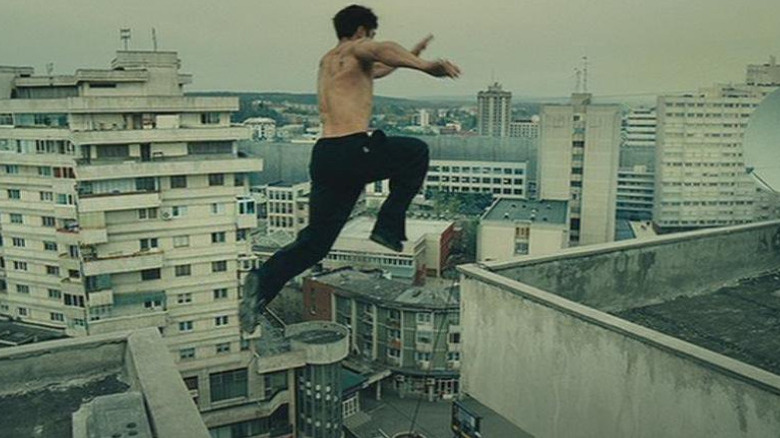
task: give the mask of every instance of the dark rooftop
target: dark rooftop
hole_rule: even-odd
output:
[[[127,384],[119,380],[118,373],[77,383],[65,382],[39,389],[17,394],[9,394],[0,396],[0,437],[25,437],[70,438],[72,434],[72,424],[71,415],[80,409],[82,404],[99,396],[126,392],[130,388]]]
[[[525,200],[523,199],[509,199],[499,198],[483,216],[483,220],[498,221],[532,221],[541,223],[566,224],[568,205],[566,201]]]
[[[691,297],[682,297],[658,304],[635,308],[615,313],[619,317],[686,341],[774,373],[780,376],[780,269],[740,280],[734,284],[725,286],[712,293]]]
[[[458,308],[460,298],[459,287],[453,284],[446,286],[412,286],[382,277],[379,273],[371,272],[363,272],[350,269],[341,269],[316,276],[313,280],[335,287],[341,292],[354,297],[366,299],[385,306],[406,307],[434,308],[441,309]]]
[[[62,332],[56,330],[8,320],[4,319],[0,319],[0,348],[28,344],[67,337]]]
[[[331,330],[309,330],[290,337],[290,340],[294,340],[300,342],[310,344],[328,344],[339,341],[340,339],[344,338],[344,334]]]

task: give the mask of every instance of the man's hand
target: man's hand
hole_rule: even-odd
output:
[[[423,40],[418,43],[412,48],[411,53],[419,57],[422,52],[427,48],[427,46],[433,38],[432,34],[427,35]]]
[[[455,78],[459,77],[461,72],[458,66],[451,62],[447,60],[440,59],[435,61],[431,61],[425,71],[432,76],[437,77],[446,77]]]

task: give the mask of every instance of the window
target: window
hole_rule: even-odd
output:
[[[272,398],[280,392],[288,389],[288,380],[287,371],[280,371],[278,372],[268,373],[263,375],[264,387],[264,400],[268,400]]]
[[[21,199],[20,190],[16,189],[8,189],[7,192],[8,198],[17,200]]]
[[[76,245],[69,245],[68,248],[68,254],[70,258],[78,258],[79,256],[79,247]]]
[[[186,348],[179,350],[179,357],[181,360],[185,360],[195,358],[195,349],[193,348]]]
[[[19,316],[28,316],[29,314],[28,308],[20,307],[19,306],[18,311]]]
[[[180,304],[188,304],[192,302],[192,294],[190,293],[183,293],[177,295],[177,303]]]
[[[459,361],[460,359],[460,353],[458,352],[448,352],[447,355],[447,360],[450,361]]]
[[[238,200],[238,208],[239,214],[250,214],[254,215],[256,210],[255,201],[251,199],[242,198]]]
[[[79,270],[69,270],[68,273],[69,278],[73,279],[77,279],[81,277],[80,272]]]
[[[16,289],[17,293],[24,294],[28,294],[30,293],[30,289],[28,285],[17,284],[16,287]]]
[[[61,313],[55,312],[51,312],[50,315],[50,320],[58,322],[64,322],[64,315]]]
[[[220,120],[220,113],[212,112],[208,112],[206,113],[201,113],[201,124],[219,124]]]
[[[460,333],[449,333],[449,343],[455,344],[460,343]]]
[[[53,200],[53,192],[47,191],[41,191],[43,192],[39,192],[40,201],[47,202],[52,202]]]
[[[394,358],[400,358],[400,350],[395,348],[389,348],[388,351],[388,356]]]
[[[223,272],[227,271],[227,261],[214,261],[216,262],[212,262],[212,272]]]
[[[156,208],[146,208],[142,209],[138,209],[138,217],[140,220],[144,220],[155,219],[157,218],[158,209]]]
[[[140,240],[140,247],[141,251],[145,251],[158,248],[158,239],[156,238],[146,238]]]
[[[70,306],[84,308],[85,306],[85,301],[84,296],[74,295],[69,294],[65,293],[63,297],[63,301],[65,305]]]
[[[150,299],[146,299],[144,302],[144,308],[149,309],[161,309],[163,308],[163,304],[162,299],[158,298],[154,298]]]
[[[228,342],[226,343],[222,343],[216,344],[216,353],[218,354],[222,354],[230,352],[230,343]]]
[[[129,156],[129,145],[104,145],[96,148],[97,156],[99,158],[121,158]]]
[[[193,325],[194,327],[193,321],[181,321],[183,322],[179,322],[179,331],[182,332],[188,332],[193,330]]]
[[[228,297],[228,293],[227,288],[220,288],[218,289],[214,289],[213,292],[213,296],[214,300],[226,299]]]
[[[211,400],[213,402],[247,396],[247,368],[217,373],[209,374]]]
[[[73,205],[74,203],[74,199],[73,195],[69,194],[57,194],[56,204],[61,205]]]
[[[187,207],[185,206],[173,206],[171,210],[171,216],[174,217],[182,217],[186,215],[187,213]]]
[[[46,274],[48,275],[59,276],[60,272],[60,270],[58,266],[46,265]]]
[[[18,165],[6,165],[4,166],[6,174],[17,174],[19,173],[19,169]]]
[[[15,213],[11,213],[10,216],[10,222],[13,224],[23,224],[23,217],[21,214]]]
[[[187,186],[187,179],[186,175],[176,175],[170,177],[170,185],[171,189],[182,188],[186,188]]]
[[[246,174],[242,173],[238,173],[234,174],[234,186],[241,187],[245,185],[246,178]]]
[[[416,342],[419,343],[429,344],[433,342],[433,335],[432,331],[426,330],[418,330],[416,333]]]
[[[221,316],[217,316],[215,319],[215,325],[219,327],[219,326],[223,326],[227,325],[229,321],[229,317],[227,315],[223,315]]]
[[[247,230],[245,229],[238,229],[236,232],[236,241],[239,242],[246,241],[247,239]]]
[[[191,275],[191,265],[187,264],[185,265],[176,265],[175,268],[175,275],[176,277],[189,276]]]
[[[433,321],[433,314],[429,312],[419,312],[421,313],[416,313],[416,320],[418,324],[431,324]]]
[[[154,191],[157,189],[156,182],[155,178],[151,177],[142,177],[138,178],[135,178],[136,191]]]
[[[59,300],[62,299],[62,293],[60,290],[54,289],[48,289],[48,297],[51,299],[55,299]]]
[[[42,216],[42,226],[51,228],[55,228],[56,226],[56,221],[55,217],[47,216]]]
[[[75,179],[75,174],[72,167],[53,167],[53,175],[55,178],[70,179]]]
[[[51,167],[39,166],[37,169],[39,177],[40,176],[47,177],[51,177],[52,175],[52,171]]]
[[[55,251],[55,253],[58,249],[57,244],[58,243],[49,241],[45,241],[44,240],[43,245],[45,251]]]
[[[216,233],[211,233],[211,239],[212,243],[225,243],[226,239],[226,233],[224,232],[214,232]]]
[[[209,186],[223,186],[224,184],[224,174],[220,173],[216,173],[218,174],[209,174],[208,177]]]
[[[141,277],[142,281],[156,280],[161,278],[161,272],[159,268],[153,268],[155,269],[150,269],[142,270],[141,273]]]
[[[416,353],[415,351],[415,360],[418,361],[430,361],[431,359],[431,353],[427,352],[421,352],[417,351]]]
[[[224,214],[225,210],[225,208],[224,204],[216,203],[212,203],[211,206],[211,213],[212,215],[219,214]]]
[[[27,262],[17,261],[13,261],[13,265],[15,270],[23,271],[27,271],[28,270],[28,266]]]
[[[173,244],[174,248],[184,247],[188,247],[189,245],[189,236],[185,235],[180,235],[182,236],[174,236],[173,239]]]

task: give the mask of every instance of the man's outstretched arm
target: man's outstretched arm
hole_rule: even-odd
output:
[[[384,77],[395,71],[397,67],[393,67],[379,62],[374,62],[373,66],[372,75],[374,79],[376,79]],[[426,49],[429,42],[433,39],[433,35],[428,34],[423,40],[416,44],[410,52],[415,56],[419,57],[422,52]]]
[[[393,42],[381,42],[365,41],[355,46],[354,52],[357,57],[363,61],[372,64],[378,62],[394,68],[409,68],[422,71],[436,77],[450,77],[455,78],[460,75],[460,70],[456,65],[446,60],[428,61],[422,59],[408,51],[398,44]]]

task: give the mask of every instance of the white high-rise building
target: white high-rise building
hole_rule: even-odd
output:
[[[183,96],[183,85],[191,82],[191,76],[179,73],[180,62],[175,52],[119,51],[108,69],[81,69],[70,75],[35,76],[32,68],[0,67],[0,313],[32,323],[59,328],[70,336],[81,336],[146,327],[159,328],[208,427],[213,430],[250,429],[261,435],[271,427],[292,427],[294,375],[292,368],[261,375],[255,370],[255,357],[239,334],[238,308],[241,271],[252,264],[247,231],[257,226],[254,200],[250,199],[247,174],[261,170],[262,160],[238,157],[236,141],[250,137],[247,128],[230,125],[230,113],[238,109],[237,98]]]
[[[417,111],[414,117],[414,121],[415,125],[424,128],[430,126],[430,114],[426,109],[421,109]]]
[[[572,94],[571,104],[561,105],[543,105],[541,113],[538,182],[538,198],[546,200],[569,200],[570,232],[569,236],[573,245],[602,243],[614,240],[621,118],[619,105],[591,105],[591,95],[583,93]]]
[[[650,148],[655,147],[656,141],[656,135],[657,121],[655,109],[645,108],[633,108],[626,116],[624,122],[624,140],[623,145],[628,147],[641,146]]]
[[[477,115],[478,131],[479,135],[497,137],[505,137],[509,135],[509,128],[511,117],[511,92],[502,90],[502,86],[497,82],[488,87],[488,91],[480,91],[478,94],[478,111]]]
[[[746,171],[743,155],[742,142],[749,118],[764,97],[777,88],[779,83],[755,85],[720,85],[701,90],[697,93],[677,96],[659,96],[658,101],[658,134],[655,171],[656,181],[653,220],[662,231],[671,231],[747,223],[756,220],[756,183]],[[760,76],[748,66],[748,78]]]
[[[509,126],[509,137],[520,138],[537,139],[539,136],[539,116],[535,115],[531,118],[526,120],[520,120],[511,122]]]

